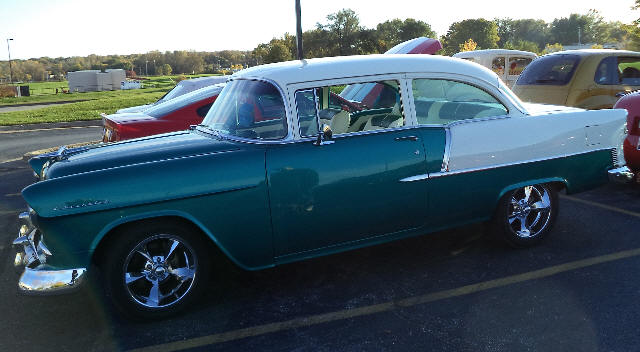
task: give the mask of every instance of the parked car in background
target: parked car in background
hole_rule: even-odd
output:
[[[223,89],[202,123],[189,130],[91,147],[58,151],[29,161],[40,180],[21,191],[30,210],[20,216],[20,234],[13,243],[18,249],[14,264],[25,269],[17,285],[22,292],[46,294],[61,293],[81,286],[92,263],[101,268],[100,275],[108,296],[123,313],[151,319],[177,312],[195,299],[212,275],[211,258],[221,255],[242,269],[256,270],[437,231],[474,222],[492,221],[492,232],[515,247],[529,247],[548,237],[558,213],[558,190],[563,189],[570,194],[597,187],[625,168],[621,156],[626,112],[622,110],[585,111],[580,109],[542,106],[530,111],[493,72],[479,65],[441,56],[417,55],[368,55],[293,61],[255,67],[236,73]],[[375,83],[378,97],[354,111],[332,107],[332,96],[348,85]]]
[[[419,37],[398,44],[393,47],[385,52],[384,54],[429,54],[434,55],[438,51],[442,49],[442,45],[439,40],[425,37]]]
[[[142,112],[124,113],[118,113],[110,115],[103,115],[103,142],[113,142],[157,134],[188,129],[190,125],[200,124],[211,106],[224,86],[224,82],[196,90],[151,107]]]
[[[153,103],[144,105],[120,109],[115,112],[117,113],[128,113],[141,112],[153,106],[157,105],[193,91],[204,87],[225,82],[228,80],[229,76],[208,76],[206,77],[202,77],[184,80],[177,83],[175,87],[168,92],[157,101]]]
[[[461,52],[454,54],[453,57],[459,58],[475,62],[488,68],[495,72],[509,87],[512,87],[522,72],[537,56],[534,52],[502,49],[488,49],[486,50],[480,50]]]
[[[640,88],[640,53],[631,51],[596,49],[562,51],[542,56],[530,64],[523,72],[512,90],[523,100],[530,102],[570,106],[588,109],[596,109],[611,108],[617,100],[616,94],[633,91]]]
[[[628,134],[624,142],[624,156],[626,163],[632,174],[623,175],[625,181],[631,181],[635,178],[636,182],[640,182],[640,92],[634,92],[623,96],[618,100],[613,108],[628,110],[627,123]]]

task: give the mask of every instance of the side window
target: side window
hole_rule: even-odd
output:
[[[353,133],[374,130],[400,127],[406,124],[401,101],[399,82],[395,81],[377,81],[379,82],[358,83],[339,86],[326,86],[303,90],[296,92],[296,102],[301,136],[305,137],[317,135],[318,125],[328,124],[334,135]]]
[[[508,75],[520,75],[524,69],[532,60],[532,58],[522,57],[511,57],[509,60],[509,68]]]
[[[623,85],[633,85],[637,86],[640,85],[640,58],[628,57],[619,57],[618,62],[619,82]]]
[[[504,72],[505,62],[505,58],[503,57],[497,57],[493,59],[492,64],[492,69],[494,72],[500,76],[503,76]]]
[[[617,58],[615,57],[607,57],[601,61],[596,70],[594,77],[594,82],[601,85],[614,85],[619,84],[619,76]]]
[[[481,89],[474,86],[459,82],[439,79],[413,79],[412,86],[417,120],[419,124],[446,124],[460,120],[507,115],[508,109],[490,94]]]

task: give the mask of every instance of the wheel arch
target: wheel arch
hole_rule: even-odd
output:
[[[542,184],[550,184],[557,191],[564,189],[570,189],[570,184],[568,180],[564,178],[560,177],[548,177],[550,178],[537,179],[525,181],[520,182],[508,185],[501,190],[496,199],[494,199],[493,208],[495,210],[499,204],[500,201],[507,193],[526,186]]]
[[[108,224],[95,238],[91,244],[90,251],[91,260],[94,264],[98,264],[106,254],[110,241],[117,236],[122,231],[126,230],[126,228],[140,223],[162,221],[176,223],[189,228],[207,238],[210,245],[210,250],[219,253],[235,266],[245,270],[249,270],[254,269],[248,267],[234,257],[219,241],[213,233],[212,233],[196,219],[190,215],[182,212],[174,211],[165,211],[163,212],[146,213],[120,218]]]

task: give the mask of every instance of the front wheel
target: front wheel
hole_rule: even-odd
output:
[[[105,281],[107,292],[119,310],[130,317],[146,319],[164,317],[177,312],[185,307],[199,295],[209,272],[210,262],[206,251],[208,247],[199,234],[175,224],[152,224],[146,223],[133,226],[123,231],[117,236],[107,252],[104,264]]]
[[[515,247],[527,247],[535,245],[544,239],[550,232],[558,213],[558,198],[557,191],[547,184],[526,186],[509,192],[502,197],[492,221],[494,231],[502,237],[506,242]]]

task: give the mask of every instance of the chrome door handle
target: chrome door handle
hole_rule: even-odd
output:
[[[395,141],[418,141],[419,139],[419,137],[415,136],[401,136],[403,137],[399,137],[395,138]]]

